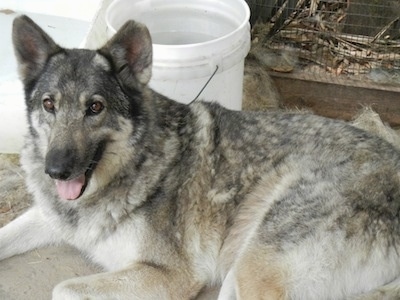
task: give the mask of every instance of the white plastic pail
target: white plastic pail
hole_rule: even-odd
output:
[[[132,19],[145,24],[151,33],[153,44],[153,66],[150,86],[160,93],[180,102],[189,103],[201,93],[198,98],[207,101],[216,101],[228,108],[237,110],[241,110],[244,63],[244,59],[250,48],[250,27],[249,23],[250,11],[247,3],[243,0],[116,0],[107,8],[106,17],[108,35],[112,36],[127,20]]]

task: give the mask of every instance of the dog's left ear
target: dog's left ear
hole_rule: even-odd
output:
[[[145,25],[132,21],[127,21],[121,28],[111,39],[106,45],[98,51],[111,58],[112,62],[117,73],[123,84],[136,89],[141,90],[149,81],[151,77],[152,59],[152,43],[150,33]]]

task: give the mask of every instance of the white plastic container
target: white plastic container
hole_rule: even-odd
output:
[[[187,104],[196,98],[208,101],[216,101],[228,108],[236,110],[241,110],[244,63],[244,59],[250,48],[250,27],[249,23],[250,11],[247,3],[243,0],[116,0],[108,8],[106,13],[107,33],[110,38],[127,20],[132,19],[143,23],[149,28],[153,42],[153,61],[152,78],[149,84],[153,89],[173,99]]]

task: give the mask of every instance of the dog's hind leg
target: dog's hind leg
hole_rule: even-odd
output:
[[[31,250],[58,242],[58,241],[53,231],[52,233],[50,226],[44,220],[38,208],[34,206],[14,220],[0,229],[0,260],[19,254],[24,253]]]
[[[238,300],[250,299],[271,300],[282,300],[287,299],[285,283],[287,279],[285,274],[284,267],[279,264],[279,259],[275,260],[275,251],[271,249],[261,248],[256,245],[252,245],[249,249],[246,249],[239,259],[235,267],[236,277],[236,292]]]
[[[228,273],[225,278],[224,280],[218,296],[218,300],[236,300],[236,294],[235,281],[235,277],[233,267]]]
[[[218,300],[244,300],[248,299],[271,300],[280,300],[287,299],[285,286],[286,278],[284,267],[275,261],[274,249],[270,251],[265,248],[258,247],[257,245],[253,245],[242,252],[238,260],[233,267],[228,273],[224,280],[219,296]]]
[[[381,287],[377,288],[372,291],[368,293],[349,298],[348,300],[395,300],[400,299],[400,278],[397,279]]]

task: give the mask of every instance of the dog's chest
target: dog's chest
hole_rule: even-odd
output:
[[[103,267],[107,270],[114,270],[126,267],[133,261],[140,258],[140,250],[138,246],[142,244],[143,237],[147,235],[146,230],[143,225],[143,221],[140,218],[127,220],[118,224],[114,224],[106,218],[91,217],[87,216],[87,218],[81,218],[78,224],[74,226],[61,226],[61,230],[65,241],[82,251],[92,260]]]
[[[89,254],[92,260],[100,265],[107,270],[111,271],[127,267],[130,264],[140,258],[139,244],[137,239],[132,237],[128,235],[120,234],[115,234],[107,239],[97,243],[93,249],[89,249]]]

